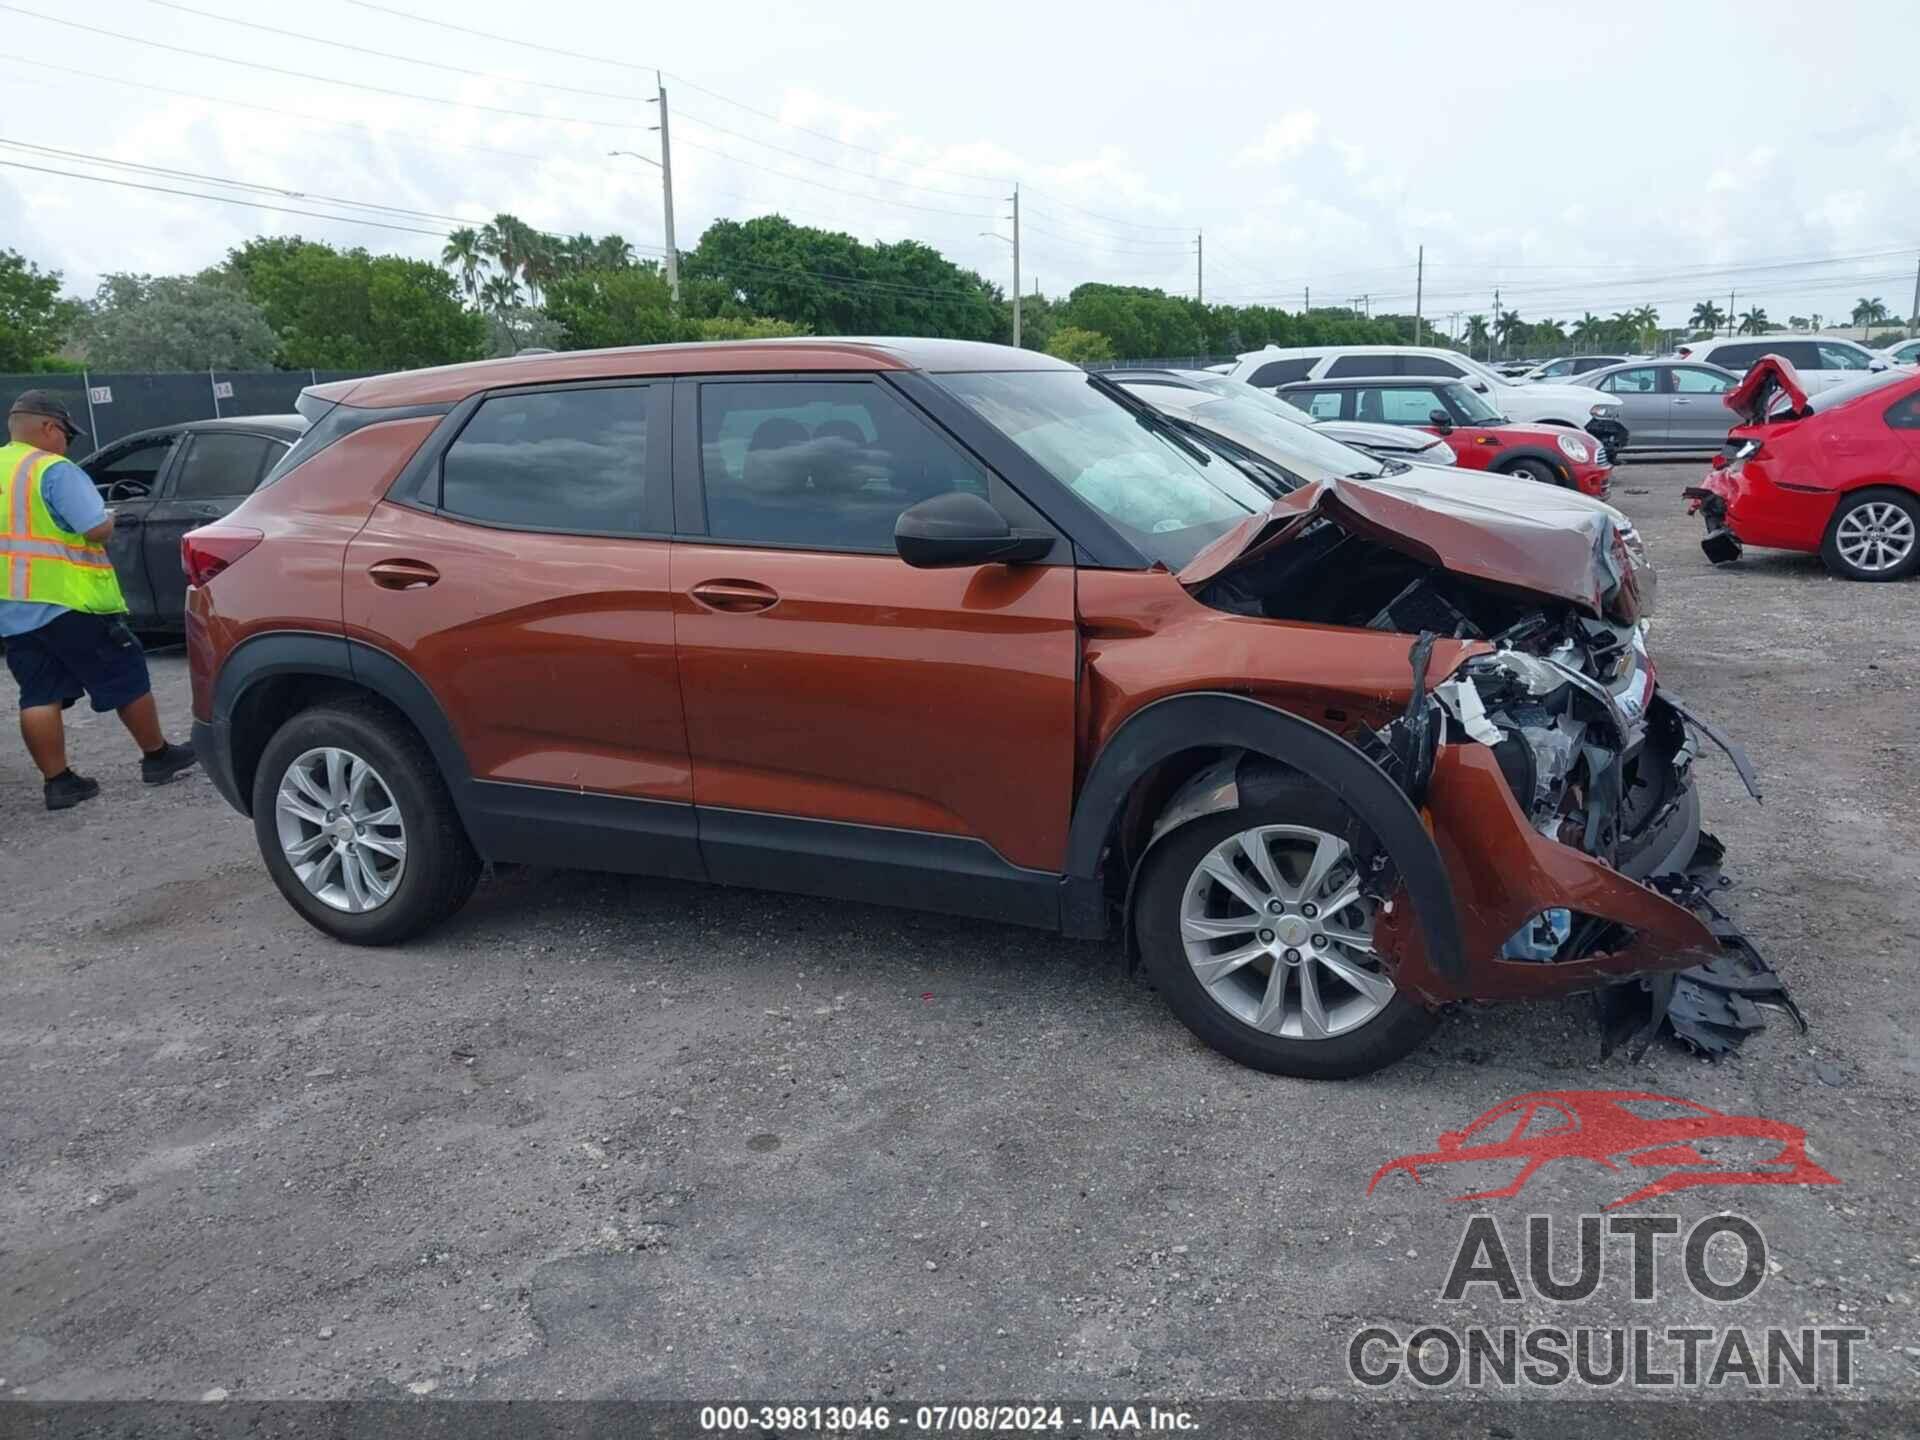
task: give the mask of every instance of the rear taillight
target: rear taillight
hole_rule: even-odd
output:
[[[261,531],[244,527],[215,524],[188,532],[181,540],[182,568],[190,584],[197,587],[203,586],[258,545],[265,538]]]

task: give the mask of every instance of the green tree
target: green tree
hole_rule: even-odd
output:
[[[61,272],[43,271],[16,251],[0,249],[0,372],[27,372],[61,346],[81,313],[77,303],[60,297]]]
[[[692,332],[686,338],[708,341],[749,340],[791,337],[807,334],[805,330],[789,322],[765,317],[714,317],[682,322]]]
[[[1788,324],[1793,331],[1805,331],[1808,327],[1808,317],[1799,315],[1789,316]]]
[[[590,271],[553,279],[544,305],[546,315],[560,326],[562,349],[581,349],[663,343],[689,337],[687,325],[673,307],[667,282],[656,268],[638,267],[624,270]]]
[[[237,281],[216,271],[195,276],[106,275],[80,324],[91,366],[101,369],[173,371],[219,369],[262,369],[272,365],[279,342],[261,307],[249,299]]]
[[[1697,329],[1704,330],[1710,333],[1716,331],[1729,317],[1711,300],[1704,300],[1695,304],[1689,318],[1689,324]]]
[[[724,219],[711,225],[681,263],[683,301],[692,315],[744,314],[766,316],[805,327],[813,333],[931,335],[992,340],[1000,328],[999,292],[976,274],[956,266],[931,247],[912,240],[868,245],[847,234],[798,225],[777,214],[739,222]]]
[[[1754,306],[1741,316],[1738,329],[1740,334],[1759,335],[1765,333],[1769,325],[1767,314],[1764,308]]]
[[[1498,313],[1494,322],[1493,331],[1503,350],[1510,349],[1512,339],[1523,323],[1517,311],[1506,309]]]
[[[1045,351],[1048,355],[1077,364],[1106,362],[1116,359],[1113,344],[1105,334],[1069,325],[1062,325],[1055,330]]]
[[[486,319],[463,305],[458,281],[433,263],[390,255],[374,256],[362,249],[342,250],[296,237],[260,237],[230,254],[227,270],[239,277],[248,297],[261,307],[279,340],[277,363],[289,368],[400,369],[480,358],[489,348]]]

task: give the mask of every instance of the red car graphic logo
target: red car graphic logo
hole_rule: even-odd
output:
[[[1798,1127],[1755,1116],[1727,1115],[1691,1101],[1645,1092],[1613,1091],[1553,1091],[1521,1095],[1487,1111],[1462,1130],[1442,1133],[1436,1151],[1400,1156],[1377,1169],[1368,1186],[1368,1195],[1386,1176],[1401,1170],[1423,1184],[1423,1170],[1444,1165],[1476,1162],[1518,1164],[1517,1174],[1503,1187],[1452,1196],[1457,1202],[1515,1197],[1539,1169],[1553,1160],[1580,1159],[1611,1172],[1661,1170],[1665,1173],[1602,1208],[1618,1208],[1687,1188],[1708,1185],[1832,1185],[1839,1179],[1807,1157],[1805,1132]],[[1709,1151],[1743,1152],[1744,1167]]]

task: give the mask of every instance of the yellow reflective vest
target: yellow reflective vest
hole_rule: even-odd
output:
[[[102,614],[124,613],[128,610],[106,548],[60,526],[42,496],[41,485],[45,473],[64,458],[18,442],[0,446],[0,515],[5,527],[0,537],[0,600],[60,605],[77,611]]]

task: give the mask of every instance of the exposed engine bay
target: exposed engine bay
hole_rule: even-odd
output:
[[[1402,633],[1410,638],[1414,689],[1405,713],[1384,726],[1347,735],[1422,806],[1440,746],[1483,746],[1491,751],[1515,803],[1539,837],[1589,856],[1690,911],[1712,931],[1719,953],[1687,970],[1612,972],[1592,984],[1605,1047],[1636,1034],[1636,1055],[1664,1023],[1695,1050],[1717,1056],[1765,1024],[1755,1006],[1781,1007],[1800,1021],[1783,984],[1708,897],[1721,886],[1719,841],[1701,831],[1691,771],[1698,734],[1723,747],[1757,800],[1753,771],[1738,748],[1658,689],[1646,643],[1653,579],[1636,535],[1614,511],[1590,526],[1579,547],[1590,568],[1542,593],[1537,569],[1523,585],[1456,572],[1430,542],[1382,533],[1373,517],[1345,515],[1346,506],[1322,504],[1272,530],[1192,588],[1203,604],[1241,615]],[[1503,965],[1564,967],[1631,953],[1637,936],[1620,921],[1549,902],[1502,944],[1497,959]],[[1480,641],[1491,647],[1433,682],[1427,672],[1435,637]]]

